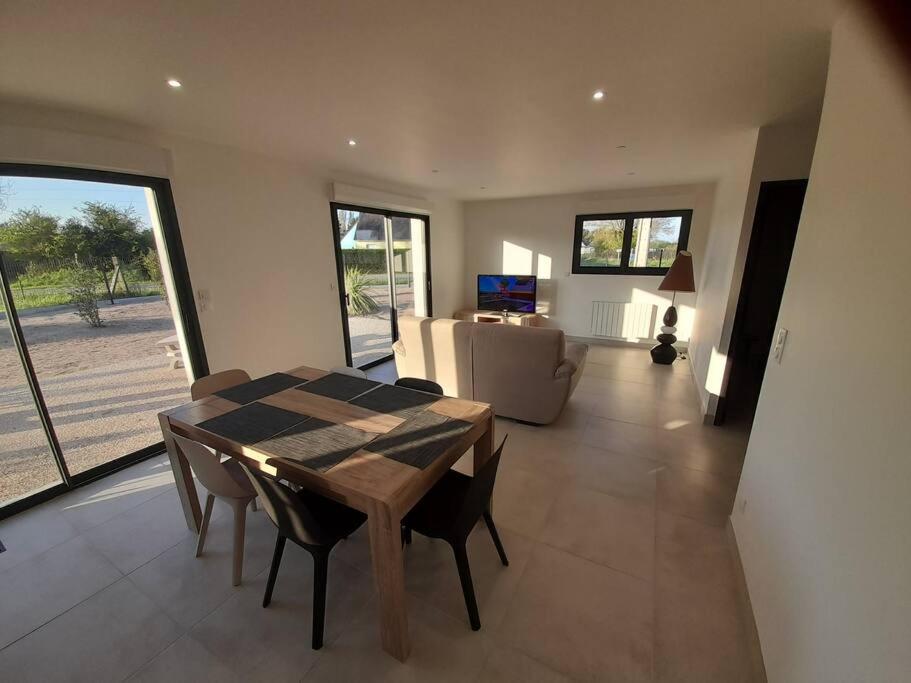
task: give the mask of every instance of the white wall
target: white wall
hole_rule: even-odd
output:
[[[210,292],[209,310],[198,312],[211,370],[240,366],[257,375],[303,363],[326,367],[343,364],[344,357],[329,207],[329,185],[341,175],[235,149],[164,135],[116,122],[63,111],[7,104],[0,106],[0,160],[78,166],[170,177],[193,288]],[[432,195],[427,200],[431,213],[431,248],[434,306],[446,310],[459,304],[463,283],[462,265],[463,233],[459,203]],[[373,183],[374,189],[396,191],[379,183]]]
[[[706,184],[596,193],[547,196],[474,202],[466,202],[464,209],[465,231],[465,285],[463,305],[472,308],[476,306],[476,276],[480,273],[534,274],[551,279],[539,283],[539,298],[552,297],[549,324],[560,328],[570,335],[590,337],[592,301],[604,301],[653,303],[658,305],[656,328],[671,299],[670,294],[656,291],[662,276],[588,275],[571,274],[571,270],[575,215],[581,214],[652,210],[694,209],[688,249],[694,253],[695,275],[698,281],[712,207],[714,187]],[[681,294],[676,298],[680,315],[678,337],[682,342],[688,340],[693,318],[693,295]],[[439,316],[451,313],[440,310]]]
[[[791,330],[781,364],[771,362],[767,369],[732,519],[752,600],[770,682],[907,681],[911,670],[911,437],[908,430],[911,377],[909,297],[911,273],[906,261],[911,197],[911,80],[886,53],[888,42],[857,17],[846,14],[835,28],[825,101],[808,189],[778,324]]]

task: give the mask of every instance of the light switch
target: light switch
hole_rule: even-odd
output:
[[[777,363],[781,363],[784,348],[788,334],[788,330],[784,328],[780,328],[777,333],[773,350],[773,356]]]

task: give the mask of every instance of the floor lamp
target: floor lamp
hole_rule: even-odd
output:
[[[692,259],[692,254],[687,251],[680,251],[658,288],[659,291],[673,291],[672,302],[665,313],[660,333],[656,338],[659,343],[650,350],[653,363],[669,365],[673,363],[678,354],[676,349],[671,345],[678,340],[675,335],[678,317],[675,305],[676,292],[695,292]]]

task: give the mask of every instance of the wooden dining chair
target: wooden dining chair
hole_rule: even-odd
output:
[[[506,440],[506,436],[496,451],[473,477],[450,469],[424,496],[405,517],[402,522],[403,542],[410,543],[412,530],[429,537],[445,540],[453,549],[472,630],[480,630],[480,621],[467,554],[467,539],[480,518],[483,517],[503,565],[508,567],[508,560],[491,515],[490,504],[500,457]]]
[[[411,389],[442,396],[444,395],[443,388],[437,383],[430,380],[420,378],[404,377],[395,381],[395,386]]]
[[[294,491],[284,483],[242,465],[261,500],[262,506],[278,529],[275,549],[262,604],[264,608],[270,604],[286,540],[290,540],[312,555],[314,562],[313,612],[312,620],[312,649],[317,650],[322,647],[324,627],[329,555],[335,545],[359,528],[367,519],[363,513],[307,490]]]
[[[184,437],[174,434],[178,447],[189,462],[192,469],[199,481],[208,491],[203,517],[200,527],[195,557],[200,557],[203,552],[207,531],[215,498],[225,501],[232,507],[234,517],[232,582],[235,587],[242,582],[246,512],[246,507],[256,498],[256,492],[237,461],[229,458],[222,462],[217,455],[201,444]]]
[[[231,369],[219,372],[197,379],[191,386],[191,397],[194,401],[208,396],[218,391],[232,387],[250,381],[251,377],[247,372],[241,369]]]

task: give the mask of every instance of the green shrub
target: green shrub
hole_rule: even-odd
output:
[[[375,312],[378,308],[378,304],[366,291],[370,284],[366,274],[356,267],[347,267],[345,271],[345,289],[348,296],[347,307],[349,315],[365,315]]]
[[[69,292],[70,301],[76,308],[75,314],[92,327],[103,327],[103,322],[98,310],[96,288],[102,276],[96,269],[85,267],[76,267],[71,270]]]

